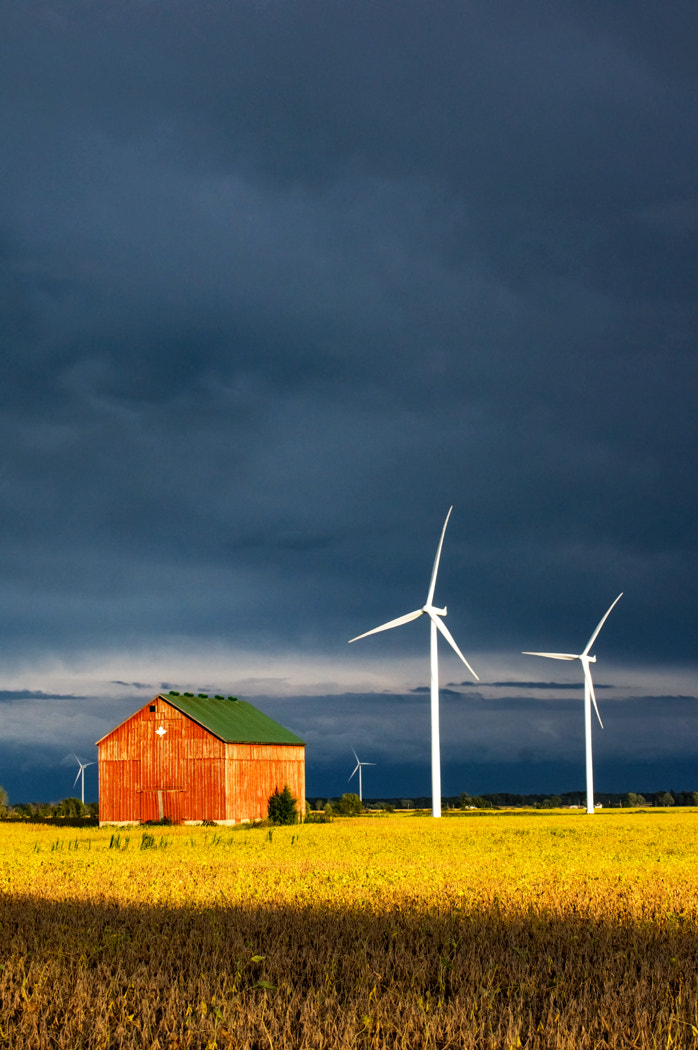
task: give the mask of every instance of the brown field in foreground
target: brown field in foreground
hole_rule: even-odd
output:
[[[501,1048],[698,1047],[698,812],[636,812],[467,815],[434,820],[402,816],[358,819],[297,828],[259,829],[150,828],[74,830],[0,824],[0,1045],[26,1048],[241,1048],[446,1047]]]

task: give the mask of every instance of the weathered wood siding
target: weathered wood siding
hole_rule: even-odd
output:
[[[269,796],[288,785],[293,795],[297,799],[300,812],[305,813],[305,760],[304,747],[300,745],[275,745],[228,743],[226,747],[226,771],[227,819],[235,821],[261,819],[267,817]]]
[[[224,743],[161,698],[154,702],[147,704],[99,744],[99,788],[100,822],[158,820],[161,814],[175,821],[190,820],[222,820],[225,816]]]
[[[269,795],[287,783],[303,811],[305,803],[304,746],[225,743],[160,697],[148,703],[99,743],[99,816],[102,823],[157,820],[164,816],[174,821],[236,821],[266,818]]]

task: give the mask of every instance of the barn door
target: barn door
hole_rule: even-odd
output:
[[[158,820],[167,819],[177,822],[181,819],[181,798],[183,790],[183,756],[182,739],[183,719],[175,717],[169,718],[159,714],[153,725],[153,736],[152,791],[154,815],[149,819]]]
[[[147,787],[140,790],[140,821],[145,822],[158,820],[158,802],[156,790]]]

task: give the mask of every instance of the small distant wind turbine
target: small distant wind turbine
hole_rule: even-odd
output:
[[[446,529],[453,507],[451,507],[446,517],[435,559],[426,604],[421,608],[390,621],[350,640],[350,643],[373,634],[400,626],[426,614],[430,620],[431,716],[432,811],[432,816],[436,818],[441,816],[441,779],[440,756],[438,656],[437,631],[441,633],[475,679],[480,680],[457,645],[450,632],[443,622],[443,617],[447,616],[447,608],[438,608],[433,605],[433,601],[440,558]]]
[[[622,591],[614,601],[602,618],[591,636],[582,654],[570,654],[539,652],[524,652],[524,655],[532,655],[561,660],[579,660],[582,665],[584,676],[584,708],[585,730],[586,774],[587,814],[594,814],[594,794],[593,783],[591,703],[593,703],[600,726],[604,727],[599,713],[589,663],[595,663],[597,658],[590,655],[590,651],[601,629],[610,613],[622,596]]]
[[[368,762],[361,762],[353,748],[352,751],[356,760],[357,764],[352,773],[348,779],[349,782],[358,771],[359,791],[359,798],[361,802],[363,800],[362,791],[362,766],[374,766],[376,763]]]
[[[76,777],[73,786],[74,788],[80,778],[81,780],[81,800],[83,804],[85,800],[84,793],[84,772],[87,767],[96,763],[92,762],[83,763],[74,753],[72,753],[79,767]]]

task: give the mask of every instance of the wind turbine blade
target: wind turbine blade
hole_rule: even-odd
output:
[[[416,619],[423,614],[424,610],[420,609],[400,617],[368,631],[356,637],[349,640],[349,644],[373,634],[381,632],[399,626]]]
[[[568,661],[580,659],[579,654],[567,654],[559,653],[539,652],[523,651],[522,655],[530,655],[561,660],[568,660]]]
[[[349,782],[360,768],[360,764],[357,764],[357,765],[348,779]]]
[[[453,507],[452,505],[447,514],[443,528],[434,563],[430,584],[426,605],[428,606],[432,604],[435,590],[436,581],[440,559],[445,533],[446,529]]]
[[[586,661],[582,661],[584,669],[585,679],[586,679],[590,694],[599,723],[602,729],[604,728],[600,715],[597,703],[590,669]]]
[[[73,786],[74,788],[77,783],[83,769],[79,769],[76,775]]]
[[[590,651],[593,644],[608,616],[616,604],[622,596],[623,592],[621,592],[614,601],[600,621],[592,635],[582,655],[586,656]]]
[[[442,619],[434,614],[428,613],[439,631],[448,642],[459,657],[476,680],[480,681],[478,676],[462,653],[449,630],[444,623]]]

